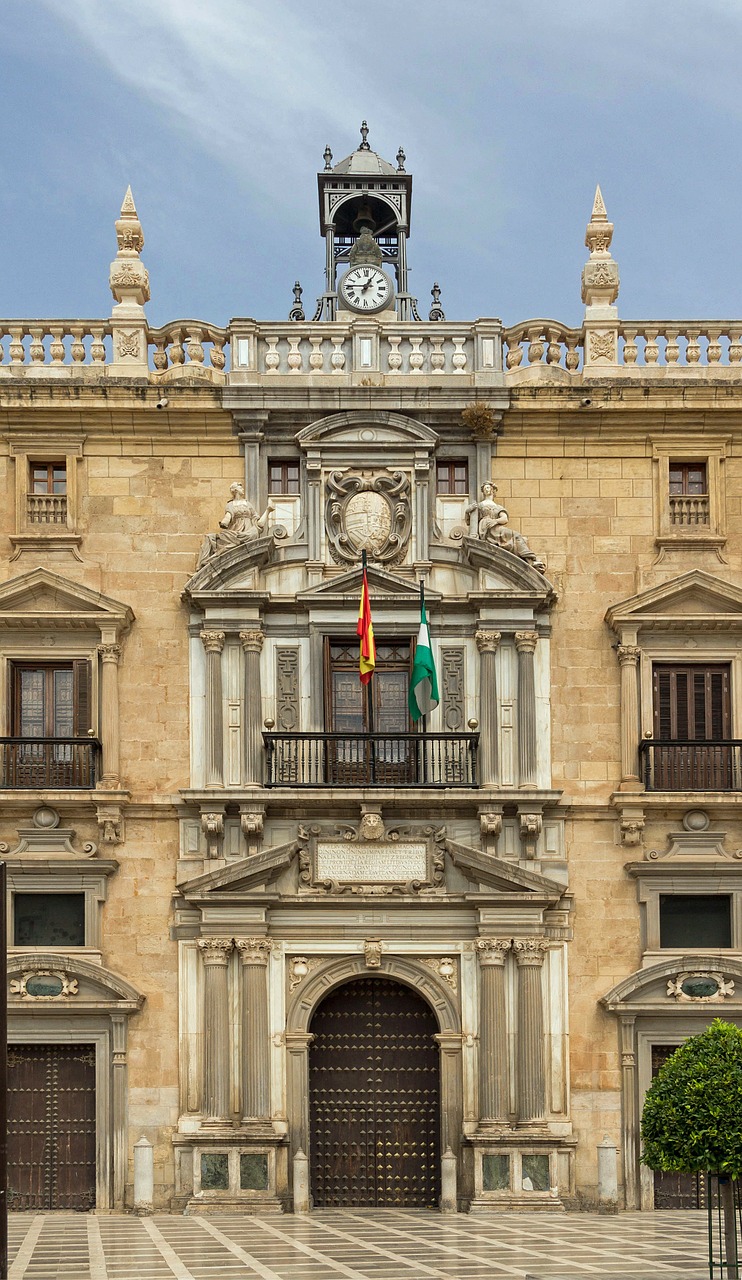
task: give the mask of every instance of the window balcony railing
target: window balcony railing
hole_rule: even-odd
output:
[[[403,787],[443,788],[452,787],[474,788],[478,786],[477,770],[478,734],[408,733],[404,734],[280,733],[263,733],[266,756],[266,787],[286,786],[294,788],[345,787]]]
[[[0,787],[10,789],[92,789],[96,784],[100,744],[97,739],[49,737],[34,738],[2,737],[0,741]]]
[[[669,498],[670,523],[675,526],[708,526],[710,516],[709,495],[677,495],[671,494]]]
[[[742,791],[742,740],[719,740],[713,741],[644,739],[640,745],[641,775],[647,790],[684,791]]]

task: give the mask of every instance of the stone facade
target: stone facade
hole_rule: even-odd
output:
[[[0,534],[0,709],[3,717],[0,834],[10,875],[10,1037],[15,1045],[96,1045],[96,1204],[133,1206],[133,1146],[144,1135],[155,1147],[154,1205],[304,1210],[316,1195],[312,1020],[327,994],[372,978],[416,991],[438,1021],[440,1137],[436,1178],[443,1210],[576,1207],[597,1202],[597,1146],[606,1134],[618,1150],[622,1205],[652,1208],[653,1177],[639,1166],[637,1123],[655,1049],[676,1043],[717,1015],[742,1018],[742,827],[739,814],[742,701],[738,405],[742,325],[622,323],[608,217],[598,191],[588,228],[584,326],[446,322],[436,287],[430,321],[422,321],[406,283],[410,176],[369,151],[365,133],[358,153],[319,174],[328,273],[316,320],[305,320],[298,290],[290,322],[148,326],[142,229],[129,191],[117,223],[110,321],[0,323]],[[423,581],[441,697],[421,736],[411,736],[404,697]],[[353,671],[364,550],[380,663],[373,725]],[[707,940],[671,931],[672,898],[722,902]],[[368,315],[342,279],[365,264],[397,284]],[[85,924],[65,938],[41,911],[53,893],[81,902]],[[382,251],[350,254],[384,207],[397,222]]]

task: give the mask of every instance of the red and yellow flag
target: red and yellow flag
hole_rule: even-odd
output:
[[[357,633],[360,638],[359,671],[360,681],[362,685],[368,684],[374,672],[376,657],[376,652],[366,569],[365,564],[363,570],[362,587],[357,628]]]

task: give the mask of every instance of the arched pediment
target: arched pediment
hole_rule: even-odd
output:
[[[716,952],[693,951],[683,954],[676,953],[661,962],[634,972],[611,989],[599,1002],[612,1013],[664,1015],[675,1018],[680,1014],[702,1015],[706,1019],[732,1013],[738,1018],[742,1012],[742,960]],[[684,975],[694,975],[717,974],[733,990],[727,995],[722,994],[712,999],[693,999],[667,991]]]
[[[627,631],[709,628],[731,630],[742,629],[742,589],[701,570],[694,570],[631,597],[610,607],[605,616],[607,624],[620,636]]]
[[[129,606],[41,567],[0,584],[0,627],[7,628],[81,629],[92,628],[119,635],[129,628],[135,616]]]
[[[142,1007],[145,997],[125,979],[110,970],[70,953],[49,952],[9,956],[7,967],[9,986],[9,1011],[24,1009],[35,1012],[43,1008],[45,1013],[58,1011],[94,1014],[102,1011],[134,1013]],[[57,976],[62,984],[62,991],[57,995],[33,996],[25,991],[28,976]]]
[[[549,580],[526,560],[503,547],[465,536],[461,541],[461,555],[465,562],[479,571],[481,589],[488,599],[501,599],[505,601],[521,600],[550,607],[557,599],[555,588]],[[432,547],[432,555],[435,559],[436,546]]]
[[[380,444],[395,444],[412,448],[423,448],[427,451],[433,450],[438,441],[438,435],[430,427],[411,417],[390,411],[370,410],[355,410],[329,415],[302,429],[296,436],[297,443],[304,448],[328,446],[350,446],[362,448],[372,443],[376,449]]]
[[[364,956],[360,955],[329,958],[321,963],[301,985],[295,995],[290,999],[287,1011],[287,1034],[308,1032],[312,1016],[322,999],[339,986],[358,978],[369,977],[369,971]],[[422,996],[431,1007],[438,1021],[440,1032],[461,1033],[460,1018],[452,991],[433,969],[427,967],[420,961],[412,958],[390,955],[382,951],[379,966],[371,970],[374,976],[390,978],[412,988]]]

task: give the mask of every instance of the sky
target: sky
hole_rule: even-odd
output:
[[[109,315],[108,266],[115,252],[114,221],[129,183],[143,227],[152,294],[147,312],[152,325],[186,317],[224,325],[234,316],[287,319],[295,279],[302,281],[307,315],[323,287],[324,247],[319,234],[316,174],[328,142],[336,162],[357,147],[361,120],[368,119],[370,145],[391,161],[402,144],[413,179],[410,287],[427,316],[432,283],[438,281],[447,318],[499,317],[507,325],[538,316],[580,323],[580,273],[587,256],[583,237],[598,182],[615,229],[612,250],[621,272],[619,311],[623,319],[735,318],[742,314],[742,97],[739,68],[742,51],[742,0],[676,0],[671,6],[639,0],[527,0],[378,0],[370,6],[296,0],[3,0],[0,60],[0,316],[89,319]]]

